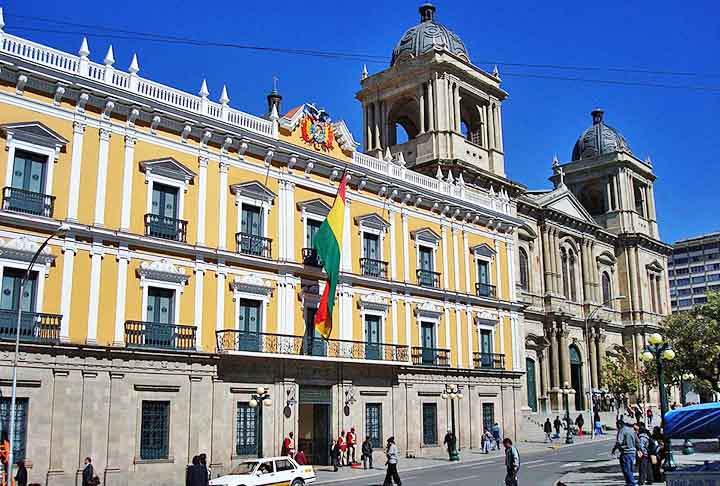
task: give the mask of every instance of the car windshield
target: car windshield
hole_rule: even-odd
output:
[[[258,464],[258,462],[244,462],[239,464],[233,469],[231,474],[236,475],[249,475],[254,471]]]

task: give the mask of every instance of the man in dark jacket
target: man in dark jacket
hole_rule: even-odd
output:
[[[16,486],[27,486],[28,480],[28,475],[26,467],[24,461],[18,461],[17,463],[18,469],[15,478]]]
[[[370,436],[366,436],[365,441],[361,444],[361,449],[363,464],[364,469],[368,469],[368,462],[369,464],[369,468],[373,470],[373,460],[372,455],[373,451],[372,444],[370,440]]]
[[[638,437],[633,427],[627,424],[626,425],[622,419],[618,421],[619,429],[616,442],[611,452],[613,455],[617,450],[620,453],[619,460],[622,472],[625,479],[626,486],[636,486],[637,483],[634,477],[634,468],[638,447]]]
[[[447,450],[449,455],[449,459],[452,460],[456,445],[456,438],[452,431],[448,430],[446,435],[445,435],[443,444],[447,446]]]
[[[558,438],[560,437],[560,430],[562,425],[562,421],[560,420],[559,416],[556,416],[556,418],[553,423],[555,431],[555,437]]]
[[[545,437],[545,442],[550,441],[551,444],[553,440],[552,435],[552,425],[549,418],[547,418],[543,426],[543,428],[546,438]]]
[[[94,482],[93,479],[95,475],[93,466],[92,465],[92,461],[90,457],[86,457],[84,462],[85,466],[82,473],[82,486],[94,486]]]

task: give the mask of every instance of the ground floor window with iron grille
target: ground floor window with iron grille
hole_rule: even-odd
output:
[[[245,455],[257,455],[257,409],[249,406],[248,402],[237,402],[236,433],[236,454],[240,456]]]
[[[28,398],[16,398],[15,421],[15,428],[13,440],[13,452],[14,460],[25,460],[26,448],[26,442],[28,402]],[[10,421],[11,398],[4,397],[0,399],[0,435],[7,433],[9,437]]]
[[[492,431],[492,428],[495,420],[494,415],[494,403],[482,403],[482,413],[483,427],[487,429],[488,431]]]
[[[437,426],[437,405],[434,403],[423,403],[422,411],[423,413],[422,419],[423,437],[423,445],[437,445],[438,441]]]
[[[167,459],[169,456],[169,435],[170,401],[142,401],[142,407],[140,449],[140,458],[146,460]]]
[[[381,448],[383,444],[382,443],[382,404],[378,403],[368,403],[366,406],[366,435],[370,437],[370,441],[373,448]]]

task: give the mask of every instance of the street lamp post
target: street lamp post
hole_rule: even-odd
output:
[[[445,384],[445,390],[441,393],[441,398],[449,401],[451,412],[451,428],[452,434],[455,440],[449,455],[450,461],[459,461],[460,457],[457,445],[457,440],[455,420],[454,401],[463,399],[463,395],[458,385],[454,384]]]
[[[690,373],[683,373],[681,376],[680,392],[681,396],[681,403],[683,407],[686,406],[686,399],[684,387],[684,383],[694,378],[694,375]],[[694,445],[690,439],[685,439],[683,446],[682,453],[684,455],[689,455],[694,454]]]
[[[571,423],[569,404],[569,397],[571,390],[569,383],[565,382],[562,390],[565,409],[566,415],[565,419],[566,421],[566,438],[565,443],[570,444],[574,443],[573,436],[572,438]]]
[[[668,410],[667,395],[664,378],[664,361],[670,361],[674,359],[675,353],[670,346],[659,333],[654,333],[649,338],[649,342],[641,356],[641,359],[646,362],[655,361],[657,369],[658,383],[660,391],[661,413],[661,423],[667,451],[663,467],[665,471],[671,471],[676,469],[676,465],[673,458],[671,440],[665,436],[665,416]]]
[[[256,390],[256,394],[252,395],[249,405],[253,409],[258,408],[258,417],[257,438],[258,458],[263,458],[263,439],[262,441],[263,433],[263,407],[269,407],[273,404],[268,389],[262,386],[258,386]]]
[[[621,295],[619,296],[613,297],[596,306],[591,312],[587,314],[584,320],[585,329],[586,345],[587,346],[586,353],[588,363],[586,376],[587,384],[587,404],[589,417],[589,421],[592,439],[595,435],[595,426],[592,403],[592,384],[591,380],[592,374],[591,370],[592,364],[590,361],[590,346],[593,345],[590,338],[589,329],[589,323],[598,311],[605,307],[612,302],[616,300],[624,300],[625,296]],[[601,372],[598,369],[598,374]]]
[[[7,467],[7,471],[8,476],[12,477],[14,455],[15,425],[15,419],[17,395],[17,365],[19,353],[20,337],[20,332],[22,316],[22,304],[24,289],[32,269],[38,258],[49,242],[53,237],[62,235],[70,229],[68,224],[63,223],[53,232],[46,238],[36,251],[29,263],[27,268],[24,273],[20,284],[18,298],[18,310],[15,334],[15,343],[12,370],[11,403],[10,407],[9,436],[9,446]],[[10,484],[10,478],[6,478],[5,484]]]

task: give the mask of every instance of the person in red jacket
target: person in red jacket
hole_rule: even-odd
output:
[[[347,465],[346,458],[347,445],[345,441],[345,436],[346,434],[344,430],[342,430],[337,440],[337,445],[339,449],[340,453],[340,462],[340,466]]]
[[[346,436],[347,452],[347,462],[351,465],[356,463],[356,438],[355,429],[356,428],[352,427]]]

